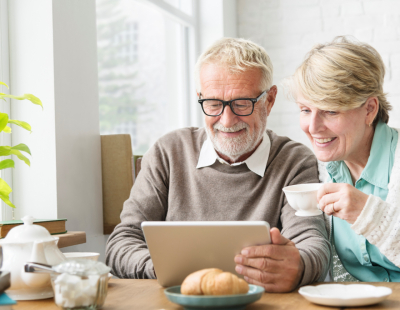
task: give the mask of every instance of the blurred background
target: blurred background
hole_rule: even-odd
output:
[[[400,90],[398,86],[400,82],[400,1],[386,0],[242,0],[202,1],[192,0],[146,0],[97,0],[97,21],[100,127],[101,134],[126,133],[131,135],[134,154],[142,154],[161,136],[171,130],[186,126],[203,126],[202,118],[193,83],[193,67],[199,54],[214,41],[224,36],[238,37],[252,40],[264,47],[271,58],[274,68],[274,82],[278,87],[278,97],[268,121],[268,127],[280,135],[284,135],[311,146],[299,126],[299,112],[296,105],[286,99],[281,84],[283,79],[293,74],[314,44],[327,42],[339,35],[350,35],[361,41],[369,43],[379,51],[385,63],[386,71],[385,89],[394,108],[390,118],[390,126],[400,127]]]

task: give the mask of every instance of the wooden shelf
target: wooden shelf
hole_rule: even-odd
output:
[[[68,231],[68,232],[64,234],[52,235],[59,238],[58,245],[59,248],[62,248],[75,245],[86,243],[86,233],[83,231]]]

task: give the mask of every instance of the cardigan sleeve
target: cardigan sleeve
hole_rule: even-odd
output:
[[[357,234],[362,235],[372,244],[376,246],[380,251],[384,255],[394,264],[400,268],[400,180],[400,130],[396,129],[399,133],[395,154],[395,158],[388,186],[389,191],[385,201],[376,196],[370,195],[365,206],[355,222],[351,227]]]
[[[394,264],[398,267],[400,267],[400,206],[392,203],[387,202],[376,196],[369,195],[367,202],[358,218],[351,227],[355,232],[356,234],[363,235],[369,242],[377,247],[383,255],[384,255]]]

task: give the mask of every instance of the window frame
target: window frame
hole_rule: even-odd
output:
[[[169,18],[181,24],[181,45],[179,48],[184,60],[181,72],[184,83],[184,90],[183,97],[186,103],[184,107],[182,123],[183,127],[194,126],[201,127],[203,122],[201,109],[198,109],[197,102],[196,91],[194,81],[194,64],[199,55],[200,48],[199,31],[199,0],[192,0],[192,14],[190,15],[168,3],[163,0],[143,0],[143,2],[147,3],[163,13]]]

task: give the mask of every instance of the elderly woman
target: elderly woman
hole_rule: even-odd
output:
[[[290,80],[290,92],[300,109],[300,121],[301,127],[311,141],[315,154],[320,161],[327,162],[326,168],[329,175],[329,183],[323,184],[318,193],[319,206],[326,215],[330,215],[330,238],[333,250],[333,267],[331,271],[334,281],[400,281],[400,147],[398,131],[388,126],[390,105],[383,90],[385,70],[383,62],[377,51],[369,45],[364,43],[354,42],[344,37],[337,37],[331,43],[317,45],[310,51],[305,60]]]

